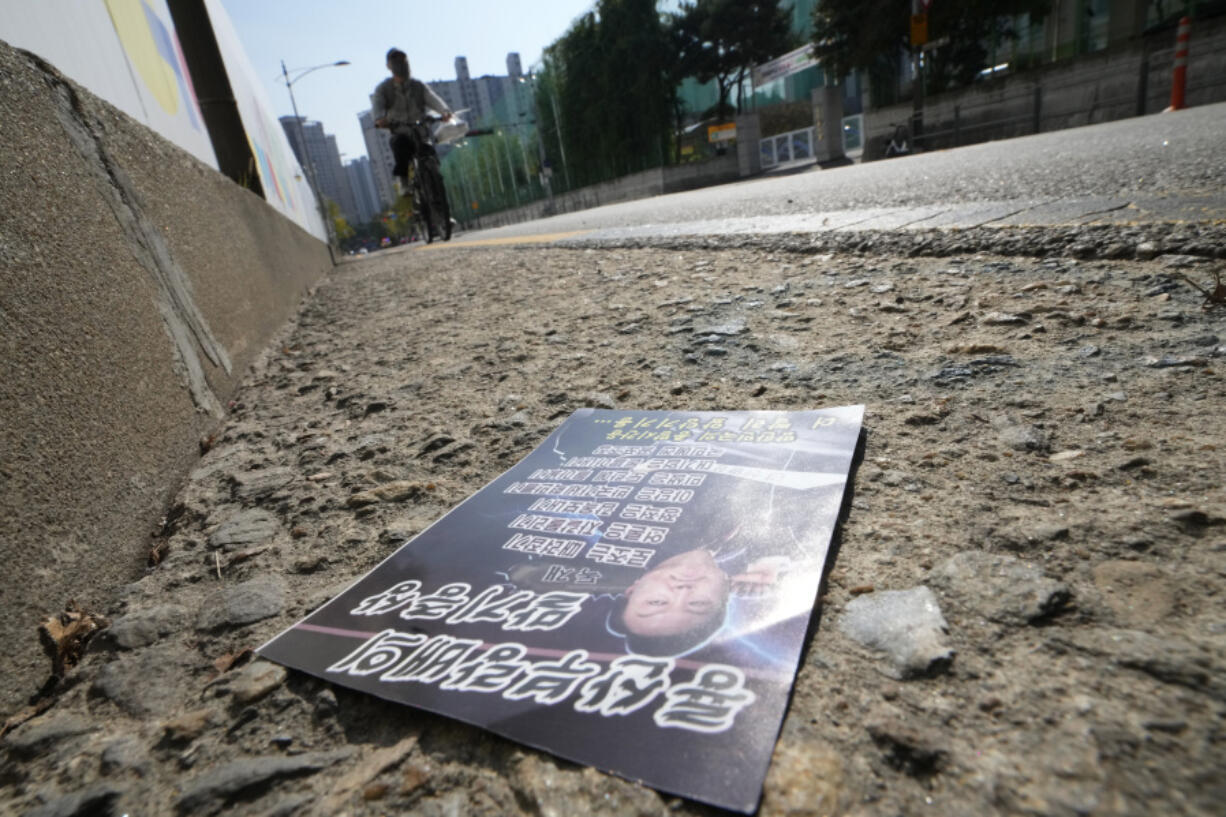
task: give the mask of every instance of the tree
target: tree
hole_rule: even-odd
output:
[[[666,81],[671,57],[665,27],[654,0],[598,0],[594,10],[577,19],[563,37],[546,49],[540,87],[544,97],[538,100],[543,126],[552,133],[546,144],[553,167],[560,167],[560,155],[554,155],[551,143],[560,133],[573,183],[588,184],[661,164],[664,159],[670,130],[670,101],[674,88]]]
[[[325,199],[329,217],[332,221],[334,234],[338,243],[343,242],[354,236],[354,231],[342,213],[337,203],[329,199]]]
[[[1032,19],[1044,17],[1050,9],[1051,0],[938,0],[931,4],[928,14],[928,34],[931,41],[948,37],[949,43],[930,52],[927,80],[930,88],[937,90],[968,83],[985,67],[993,46],[1017,35],[1011,25],[1017,15],[1030,14]],[[903,50],[909,48],[911,3],[907,0],[820,0],[814,10],[814,40],[816,56],[834,77],[842,77],[857,69],[875,73],[896,60]]]
[[[672,28],[676,41],[680,43],[679,57],[687,73],[702,82],[715,81],[719,98],[714,110],[716,116],[723,117],[730,113],[732,105],[727,101],[733,87],[738,89],[736,112],[742,109],[741,86],[753,67],[790,51],[795,45],[790,25],[791,7],[781,7],[773,0],[693,0],[682,5],[679,13],[672,15]]]

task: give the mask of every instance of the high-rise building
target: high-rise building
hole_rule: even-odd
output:
[[[352,193],[343,174],[335,137],[326,134],[321,123],[291,116],[284,116],[279,119],[299,163],[305,168],[309,162],[320,194],[326,199],[336,204],[347,219],[356,210]]]
[[[336,181],[335,189],[337,194],[336,201],[347,221],[354,223],[358,216],[355,196],[344,168],[335,136],[328,134],[326,138],[328,147],[327,158],[332,165],[331,172]]]
[[[380,209],[390,206],[396,199],[393,183],[392,170],[394,163],[394,157],[390,147],[388,131],[376,128],[370,110],[358,115],[370,162],[370,169],[377,193]]]
[[[433,81],[426,83],[454,110],[464,110],[464,118],[474,125],[479,123],[494,124],[488,119],[493,116],[497,122],[503,118],[499,104],[510,92],[518,94],[522,76],[522,64],[518,53],[512,52],[507,55],[508,76],[482,76],[475,79],[471,78],[466,57],[460,56],[455,58],[456,79]]]
[[[371,163],[368,157],[363,156],[344,164],[345,172],[354,195],[357,214],[357,223],[367,223],[383,210],[374,178],[371,169]]]

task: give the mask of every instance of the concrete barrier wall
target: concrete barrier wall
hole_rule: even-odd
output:
[[[985,82],[924,100],[924,149],[935,149],[1081,126],[1159,112],[1169,105],[1174,49],[1174,32],[1163,32],[1121,47]],[[1226,100],[1226,17],[1194,22],[1190,46],[1186,101],[1191,106]],[[880,158],[896,124],[909,122],[914,108],[908,103],[869,110],[865,115],[866,160]]]
[[[701,163],[685,164],[665,168],[663,183],[665,193],[679,192],[734,181],[740,178],[741,174],[735,146],[732,146],[728,153]]]
[[[74,84],[37,58],[0,42],[0,360],[0,553],[4,615],[0,622],[0,711],[11,711],[46,679],[50,666],[38,644],[37,624],[72,598],[85,605],[103,605],[109,592],[140,574],[165,504],[198,455],[200,439],[212,431],[249,364],[297,309],[305,293],[331,266],[326,247],[243,188]]]

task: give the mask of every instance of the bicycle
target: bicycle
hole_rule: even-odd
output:
[[[885,150],[885,157],[903,156],[911,153],[911,141],[909,128],[904,124],[899,124],[895,128],[892,136]]]
[[[400,193],[412,197],[413,219],[428,245],[438,236],[445,241],[450,240],[453,226],[450,209],[437,155],[432,149],[424,156],[425,151],[416,149],[408,167],[409,190]],[[434,141],[430,123],[441,121],[438,117],[427,116],[413,124],[418,146],[432,146]],[[389,127],[393,131],[405,123],[390,122]]]

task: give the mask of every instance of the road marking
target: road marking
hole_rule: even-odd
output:
[[[468,247],[491,246],[538,243],[551,243],[584,235],[591,232],[590,230],[579,230],[575,231],[515,236],[469,240],[459,239],[453,242],[434,242],[419,249],[436,250],[452,247]]]

